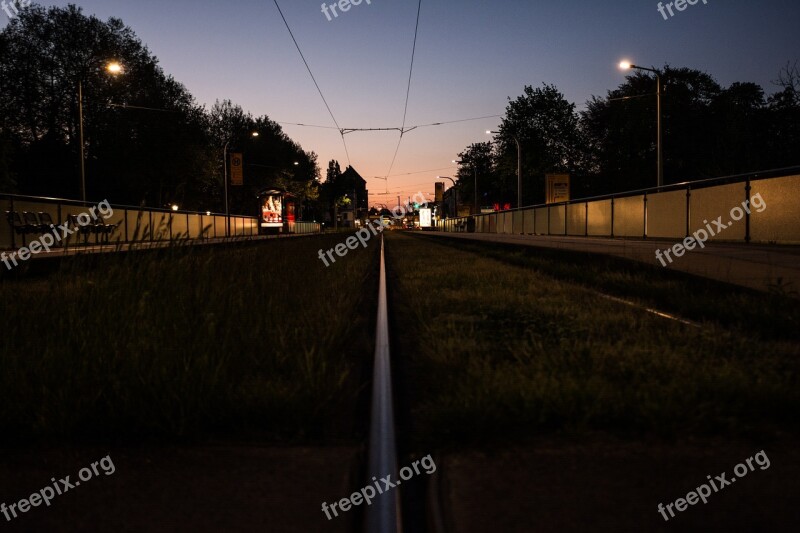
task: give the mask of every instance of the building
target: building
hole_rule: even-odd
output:
[[[343,226],[350,227],[355,227],[354,220],[365,220],[368,216],[369,201],[368,196],[368,191],[366,187],[366,182],[363,178],[352,166],[348,166],[336,180],[335,188],[338,197],[346,196],[349,200],[348,204],[339,208],[339,215]]]

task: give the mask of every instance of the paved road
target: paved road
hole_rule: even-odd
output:
[[[667,264],[667,268],[738,285],[765,291],[780,282],[789,291],[800,291],[800,246],[777,246],[730,243],[707,243],[705,248],[691,251]],[[661,268],[661,263],[656,259],[655,252],[673,246],[677,242],[661,240],[641,240],[552,236],[509,235],[503,234],[430,232],[425,234],[441,238],[449,238],[514,244],[603,254],[620,257],[651,264]]]

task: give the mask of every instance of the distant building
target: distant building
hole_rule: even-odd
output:
[[[339,209],[339,214],[344,225],[353,227],[355,220],[365,220],[368,216],[369,201],[368,196],[368,191],[366,187],[366,182],[363,178],[352,166],[348,166],[336,180],[335,189],[339,197],[346,196],[350,199],[349,205]]]

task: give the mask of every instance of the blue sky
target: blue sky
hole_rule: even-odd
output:
[[[521,95],[524,85],[554,84],[581,109],[592,95],[603,95],[624,80],[616,65],[622,57],[641,64],[696,68],[711,73],[723,86],[739,80],[760,83],[769,93],[775,90],[771,83],[787,61],[800,59],[800,4],[795,0],[711,0],[691,6],[665,21],[652,0],[622,0],[611,2],[560,0],[541,2],[514,0],[475,1],[423,0],[407,123],[411,125],[503,114],[508,98]],[[159,59],[164,70],[186,85],[199,102],[210,106],[217,99],[230,99],[255,115],[267,115],[274,120],[332,126],[332,121],[298,54],[272,0],[244,0],[225,2],[206,0],[85,0],[73,2],[104,20],[111,16],[122,18]],[[375,0],[354,7],[330,21],[321,11],[321,0],[278,0],[341,127],[397,127],[401,126],[417,6],[416,0]],[[415,130],[406,134],[388,184],[391,198],[416,192],[432,193],[436,175],[453,175],[451,160],[470,143],[488,140],[483,131],[496,127],[499,118]],[[386,175],[397,143],[398,132],[351,133],[346,137],[352,164],[368,181],[373,203],[381,200],[387,184],[371,177]],[[307,150],[317,151],[323,172],[330,158],[348,164],[338,131],[286,125],[284,130]],[[67,1],[43,3],[65,7]],[[0,12],[0,26],[6,23],[6,15]]]

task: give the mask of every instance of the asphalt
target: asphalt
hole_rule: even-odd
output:
[[[733,284],[764,291],[779,289],[789,293],[800,290],[800,246],[735,243],[706,243],[705,248],[688,251],[681,257],[672,256],[673,262],[665,261],[666,267],[656,258],[656,251],[670,248],[679,241],[618,239],[606,238],[468,233],[430,232],[425,235],[441,238],[448,238],[585,252],[615,256]]]

